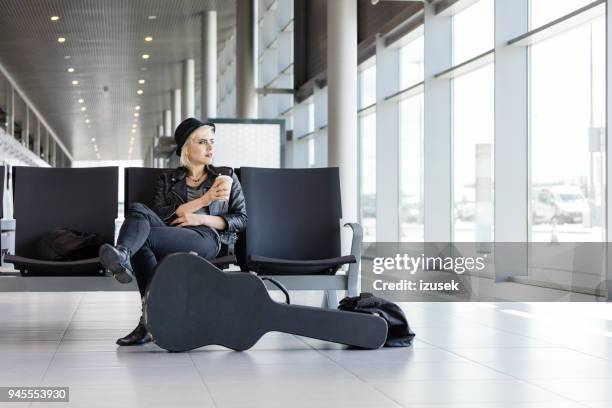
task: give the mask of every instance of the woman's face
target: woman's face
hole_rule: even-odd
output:
[[[188,149],[189,160],[195,165],[207,165],[212,164],[214,139],[214,133],[208,128],[204,127],[200,127],[191,134],[189,140],[189,151]]]

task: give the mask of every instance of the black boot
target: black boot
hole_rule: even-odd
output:
[[[135,329],[130,333],[126,336],[117,340],[116,343],[120,346],[132,346],[145,344],[151,341],[152,339],[150,334],[145,327],[143,318],[141,316],[139,323]]]
[[[130,252],[127,248],[120,246],[115,247],[109,244],[103,244],[99,250],[100,263],[108,270],[112,273],[116,280],[122,283],[128,283],[132,281],[133,277],[133,271],[130,260]]]

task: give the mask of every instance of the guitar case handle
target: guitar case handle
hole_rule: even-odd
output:
[[[285,302],[286,304],[290,304],[290,296],[288,290],[281,283],[276,280],[272,278],[266,277],[261,277],[259,278],[263,281],[268,281],[273,284],[280,290],[282,291],[285,296]]]

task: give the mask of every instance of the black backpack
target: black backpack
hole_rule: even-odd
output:
[[[38,259],[52,261],[73,261],[89,259],[98,257],[98,251],[100,246],[104,243],[100,236],[96,234],[81,232],[65,228],[57,228],[41,237],[37,244]]]
[[[410,328],[406,318],[400,307],[394,303],[381,298],[376,297],[370,293],[362,293],[357,297],[346,297],[340,301],[338,309],[348,311],[373,314],[379,315],[387,322],[388,330],[387,338],[384,347],[406,347],[410,346],[415,335]]]

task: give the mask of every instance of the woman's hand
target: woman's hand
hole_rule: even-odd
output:
[[[193,213],[201,208],[209,206],[211,202],[224,199],[229,199],[230,191],[224,183],[215,182],[213,185],[203,196],[198,199],[187,202],[180,205],[175,212],[178,217],[183,217],[189,213]]]
[[[177,218],[171,222],[171,226],[172,225],[180,227],[194,226],[203,225],[204,221],[203,214],[185,213]]]
[[[225,221],[222,217],[218,216],[213,216],[205,214],[186,213],[185,215],[177,218],[170,224],[178,227],[197,226],[201,225],[205,225],[218,230],[224,230],[227,225]]]
[[[220,183],[222,182],[216,180],[212,187],[200,198],[202,206],[203,207],[209,206],[211,202],[218,200],[229,199],[230,194],[230,190],[225,183]]]

